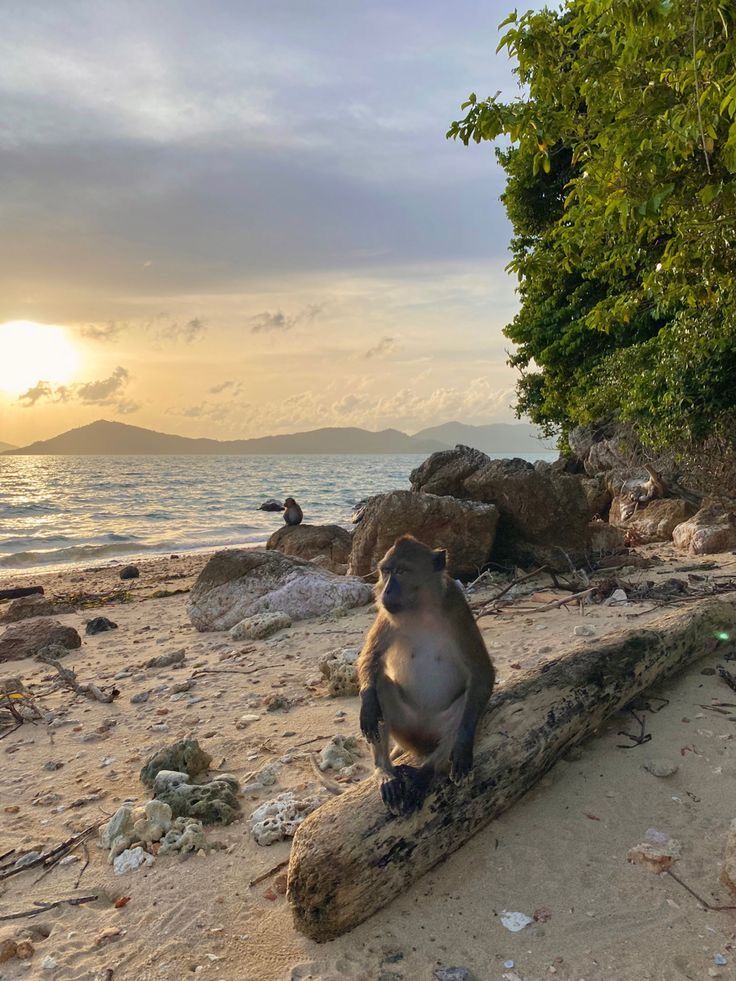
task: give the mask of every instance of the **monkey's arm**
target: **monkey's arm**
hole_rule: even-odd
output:
[[[450,779],[457,783],[467,776],[473,766],[473,748],[477,724],[490,698],[495,680],[495,670],[475,620],[469,607],[458,587],[453,583],[448,592],[447,599],[448,611],[455,621],[463,641],[462,646],[465,664],[468,675],[463,711],[455,742],[450,754]]]
[[[358,659],[357,666],[361,700],[360,719],[360,729],[369,743],[377,743],[380,737],[379,724],[382,718],[382,713],[377,691],[377,682],[382,666],[381,659],[388,645],[391,629],[388,623],[379,615],[367,637]]]

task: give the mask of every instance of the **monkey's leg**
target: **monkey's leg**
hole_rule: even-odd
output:
[[[395,766],[391,757],[390,744],[390,736],[394,729],[401,730],[406,721],[407,709],[396,686],[388,678],[380,678],[377,690],[377,696],[383,720],[378,741],[372,743],[375,765],[381,772],[381,796],[389,812],[395,815],[407,814],[418,808],[414,787],[414,778],[417,772],[416,767],[405,765]]]

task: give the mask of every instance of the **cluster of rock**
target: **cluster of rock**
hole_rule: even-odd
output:
[[[155,856],[196,851],[205,853],[208,849],[204,828],[208,824],[230,824],[239,814],[238,795],[240,788],[237,778],[228,774],[216,774],[206,783],[201,779],[210,766],[211,756],[203,751],[196,740],[181,740],[155,753],[141,770],[140,778],[143,784],[153,790],[153,799],[140,806],[123,805],[101,829],[99,844],[108,850],[108,858],[117,874],[122,874],[153,863]]]

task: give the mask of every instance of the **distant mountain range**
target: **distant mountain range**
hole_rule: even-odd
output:
[[[456,422],[424,430],[411,436],[394,429],[372,432],[358,428],[325,428],[306,432],[249,439],[223,441],[203,438],[197,439],[162,433],[121,423],[99,420],[88,425],[68,431],[50,439],[35,442],[25,447],[3,450],[8,455],[37,455],[220,454],[241,455],[264,454],[284,455],[295,454],[370,454],[429,453],[463,443],[490,453],[524,453],[553,449],[552,445],[540,443],[536,428],[526,424],[493,424],[485,426],[466,426]]]
[[[12,444],[11,444],[0,441],[0,453],[17,448]]]

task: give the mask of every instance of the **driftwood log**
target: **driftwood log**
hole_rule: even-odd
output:
[[[6,600],[24,597],[31,595],[44,594],[44,588],[41,586],[33,586],[31,587],[19,587],[4,589],[0,589],[0,600]]]
[[[375,778],[367,779],[353,789],[325,804],[305,820],[295,835],[288,872],[288,896],[297,929],[318,942],[334,939],[367,919],[467,841],[478,830],[517,801],[573,745],[595,732],[608,717],[620,710],[646,688],[717,649],[733,650],[732,636],[736,636],[736,601],[707,600],[663,616],[646,628],[623,632],[594,644],[579,646],[497,690],[477,733],[474,770],[470,782],[458,788],[445,782],[428,798],[420,812],[408,817],[392,817],[384,809]]]

